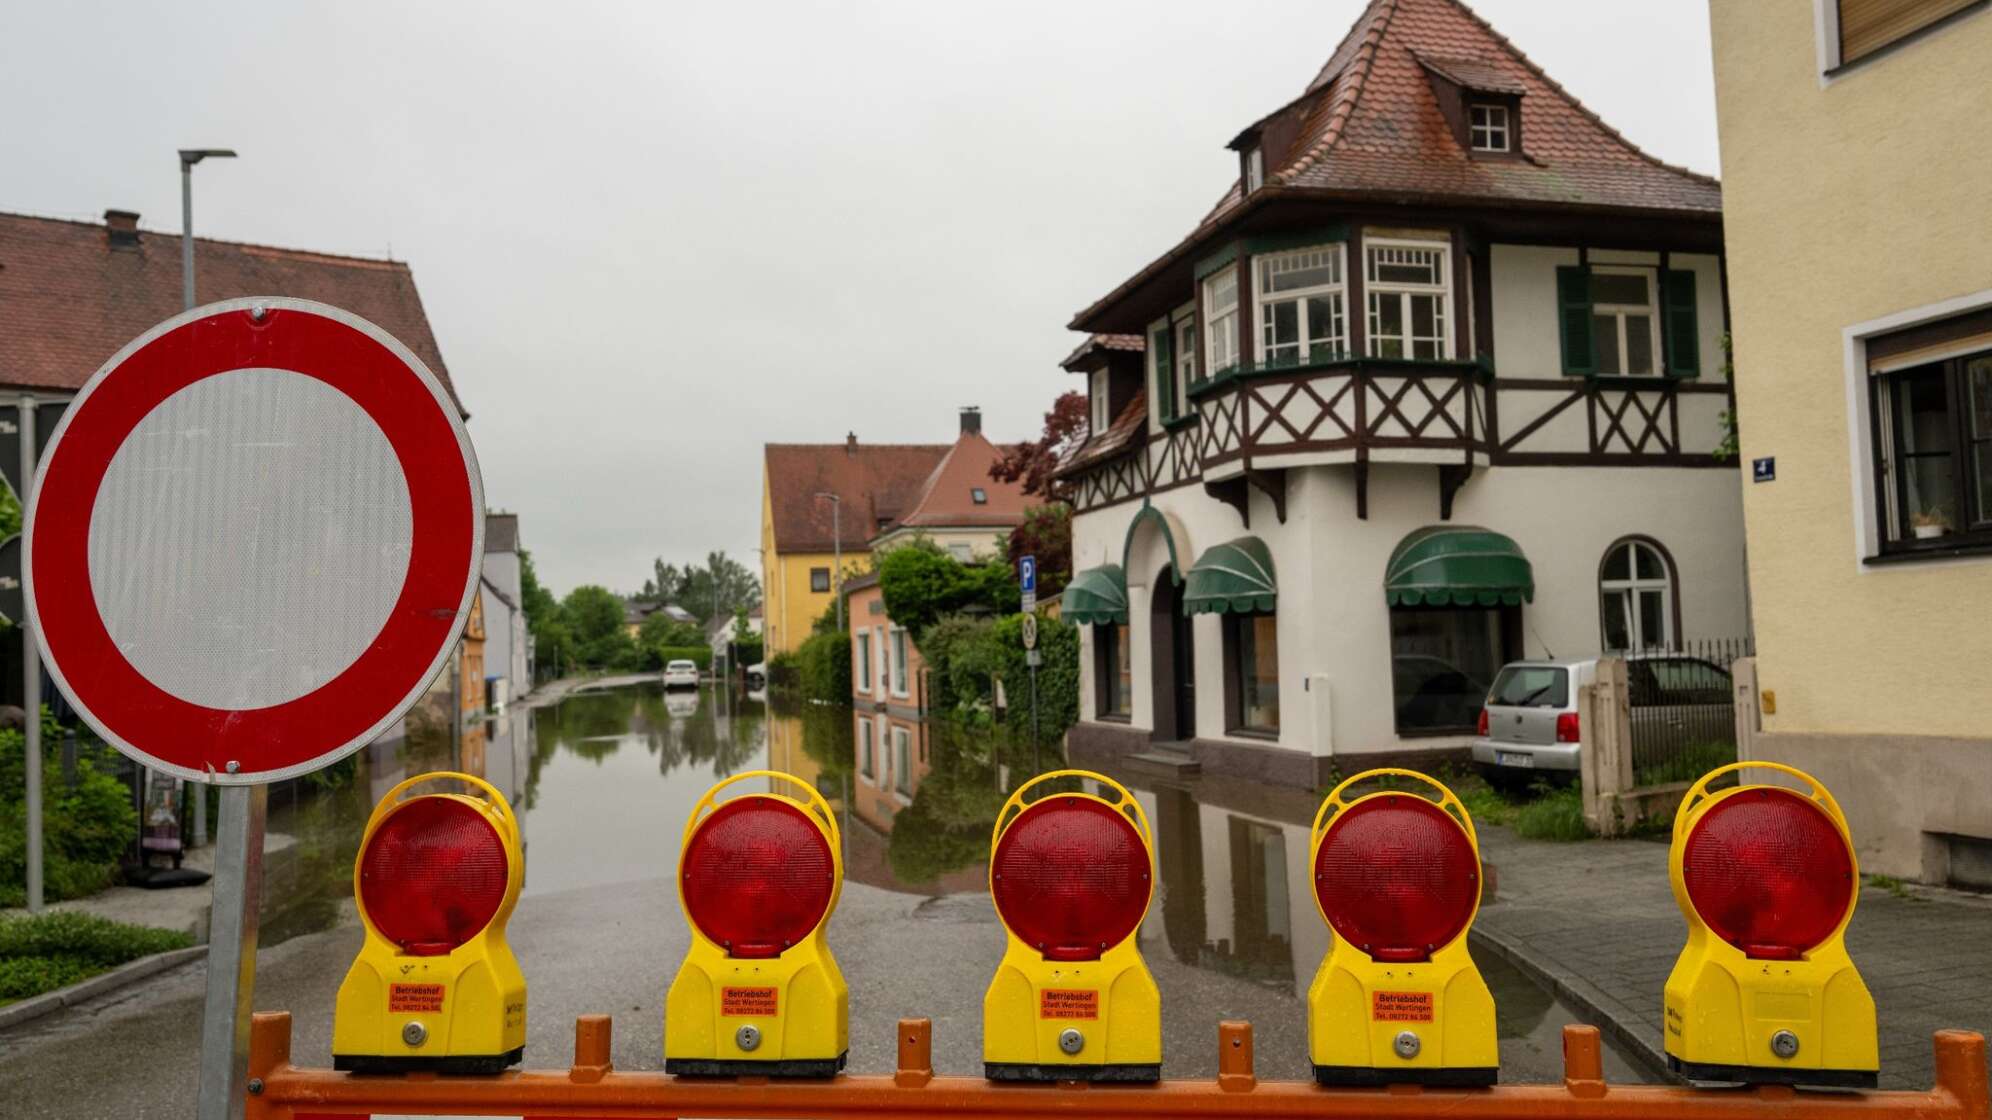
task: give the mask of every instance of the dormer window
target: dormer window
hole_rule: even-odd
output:
[[[1264,172],[1263,149],[1255,146],[1246,153],[1244,163],[1245,194],[1250,194],[1263,186]]]
[[[1109,401],[1109,380],[1108,371],[1104,368],[1093,370],[1090,379],[1090,419],[1091,435],[1098,436],[1104,434],[1110,422]]]
[[[1474,151],[1487,152],[1508,152],[1512,150],[1510,116],[1510,110],[1506,105],[1480,102],[1469,105],[1469,125],[1470,145]]]

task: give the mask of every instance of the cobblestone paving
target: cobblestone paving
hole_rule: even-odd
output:
[[[1655,1053],[1661,1049],[1662,988],[1685,939],[1685,924],[1670,890],[1665,843],[1643,840],[1556,843],[1522,840],[1503,827],[1481,828],[1483,856],[1495,865],[1497,900],[1481,909],[1475,930],[1507,955],[1518,955],[1545,971],[1580,1004],[1589,1004]],[[1876,999],[1880,1033],[1881,1083],[1884,1088],[1928,1088],[1933,1076],[1931,1035],[1940,1028],[1964,1028],[1992,1034],[1992,900],[1910,887],[1906,896],[1871,887],[1862,891],[1848,934],[1849,951]]]

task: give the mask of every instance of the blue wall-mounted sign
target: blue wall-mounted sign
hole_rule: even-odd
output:
[[[1776,465],[1774,457],[1763,457],[1752,460],[1753,482],[1760,483],[1772,481],[1776,478]]]

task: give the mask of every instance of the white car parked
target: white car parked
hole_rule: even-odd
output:
[[[699,672],[693,660],[681,660],[669,661],[664,669],[663,682],[666,689],[683,688],[697,688],[699,684]]]

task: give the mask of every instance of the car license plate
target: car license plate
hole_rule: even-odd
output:
[[[1496,756],[1498,765],[1522,768],[1534,768],[1535,764],[1534,754],[1506,752],[1497,752]]]

